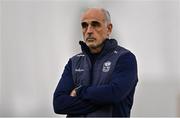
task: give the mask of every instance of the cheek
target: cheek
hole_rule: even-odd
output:
[[[82,33],[82,34],[84,38],[86,33],[84,32],[82,32]]]
[[[104,30],[103,30],[99,32],[98,33],[99,37],[102,38],[106,38],[107,34],[108,33]]]

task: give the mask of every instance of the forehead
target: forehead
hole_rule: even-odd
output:
[[[85,12],[84,13],[81,17],[81,21],[104,21],[105,19],[104,12],[103,14],[102,10],[98,9],[90,9]]]

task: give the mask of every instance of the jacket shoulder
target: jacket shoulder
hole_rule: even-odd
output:
[[[121,46],[117,46],[115,50],[114,49],[114,54],[115,52],[118,53],[119,55],[123,55],[129,53],[133,53],[131,51]]]
[[[114,52],[116,51],[116,52],[119,56],[120,57],[124,56],[125,55],[129,56],[130,57],[134,57],[136,60],[136,56],[133,54],[134,53],[129,50],[121,46],[117,46],[117,47]]]

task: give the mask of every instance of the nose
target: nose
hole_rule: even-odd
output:
[[[87,28],[87,32],[85,33],[92,34],[93,32],[93,28],[90,24]]]

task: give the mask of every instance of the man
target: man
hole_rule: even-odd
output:
[[[70,117],[74,116],[79,117],[89,117],[93,116],[100,117],[129,117],[130,113],[133,103],[133,98],[135,90],[136,85],[138,80],[137,75],[137,66],[135,56],[131,52],[124,48],[117,45],[117,41],[114,39],[109,39],[109,35],[111,34],[112,30],[112,24],[110,18],[109,12],[104,9],[100,8],[88,8],[83,14],[81,18],[81,23],[84,42],[82,41],[79,42],[81,46],[82,53],[76,55],[70,58],[65,68],[54,94],[54,98],[53,102],[54,108],[55,113],[60,114],[66,114]]]

